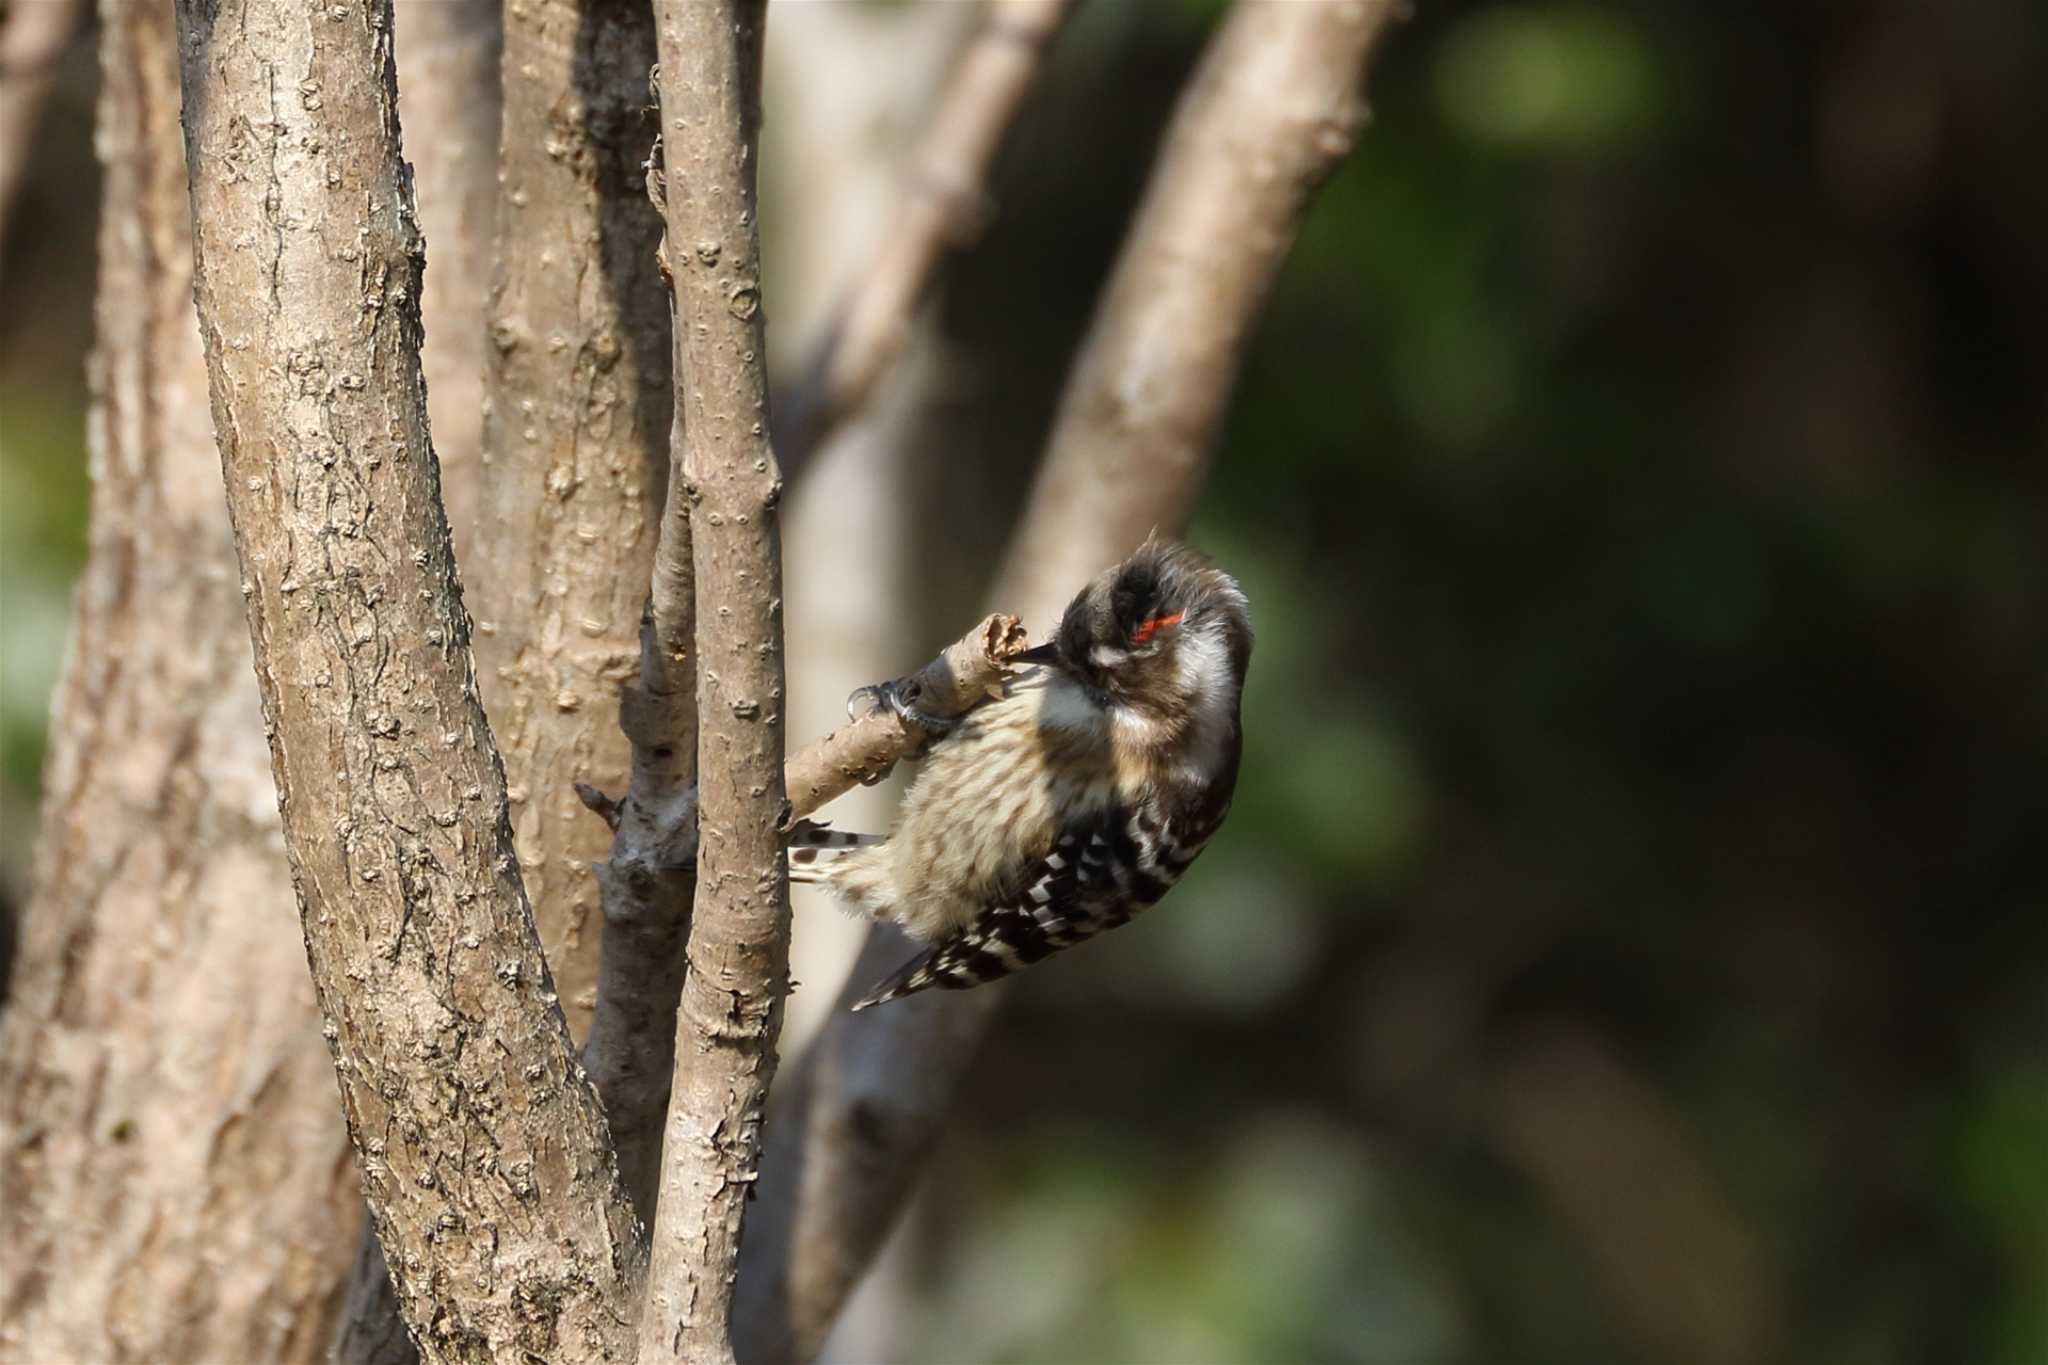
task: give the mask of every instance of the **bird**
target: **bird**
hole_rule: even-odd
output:
[[[1076,593],[1050,640],[1015,657],[1001,693],[942,726],[909,712],[910,718],[938,731],[886,838],[804,824],[791,836],[790,880],[820,886],[855,913],[903,930],[925,949],[852,1005],[858,1011],[933,988],[965,989],[995,980],[1126,922],[1165,895],[1221,826],[1233,799],[1242,750],[1241,698],[1254,641],[1247,601],[1238,581],[1183,544],[1155,536]],[[904,709],[885,685],[883,699]]]

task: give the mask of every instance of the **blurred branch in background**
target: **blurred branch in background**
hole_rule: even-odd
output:
[[[1315,189],[1346,150],[1364,114],[1360,90],[1366,62],[1396,7],[1391,4],[1294,5],[1254,1],[1234,7],[1184,97],[1073,377],[1010,562],[992,600],[1047,624],[1079,583],[1137,543],[1154,525],[1177,531],[1190,507],[1246,336]],[[954,998],[908,1001],[862,1016],[837,1014],[785,1089],[786,1108],[770,1138],[753,1232],[745,1247],[738,1314],[739,1354],[748,1361],[810,1360],[889,1230],[943,1120],[955,1082],[992,1016],[1001,992],[989,990]],[[842,1007],[902,956],[901,936],[876,930],[855,967]]]
[[[1607,1298],[1647,1359],[1744,1361],[1768,1358],[1775,1334],[1766,1278],[1746,1227],[1718,1190],[1691,1138],[1640,1076],[1633,1073],[1604,1041],[1580,1027],[1538,1025],[1503,1063],[1496,1099],[1500,1141],[1509,1160],[1526,1170],[1585,1244],[1607,1284]]]
[[[88,9],[85,0],[14,0],[0,8],[0,251],[3,247],[12,209],[34,145],[44,109],[57,78],[59,62],[83,30]],[[0,254],[0,275],[5,273],[5,256]]]
[[[933,642],[919,616],[919,507],[912,481],[920,452],[930,441],[935,400],[948,360],[931,309],[925,309],[900,359],[797,473],[786,422],[801,362],[837,324],[844,292],[889,245],[904,207],[901,189],[929,122],[983,18],[980,5],[919,3],[900,5],[800,5],[777,8],[771,17],[765,88],[770,105],[763,156],[770,348],[777,387],[770,409],[790,491],[785,511],[784,555],[790,734],[815,737],[844,724],[850,688],[895,674]],[[793,887],[792,986],[781,1045],[786,1058],[798,1055],[821,1026],[859,943],[860,926],[813,888]],[[832,818],[849,829],[886,825],[900,784],[893,779],[839,797]]]
[[[902,206],[878,253],[860,266],[857,279],[819,341],[775,423],[786,470],[794,470],[863,404],[908,342],[917,310],[947,250],[965,247],[978,238],[992,209],[985,188],[991,163],[1036,77],[1045,47],[1051,42],[1074,0],[984,0],[978,25],[923,129],[904,175]]]

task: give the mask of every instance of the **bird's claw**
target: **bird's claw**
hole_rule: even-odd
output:
[[[886,710],[905,723],[935,737],[944,735],[958,722],[954,719],[934,716],[918,707],[905,696],[905,689],[899,682],[889,681],[857,689],[849,698],[849,715],[857,718],[860,713],[856,708],[865,701],[868,714]]]

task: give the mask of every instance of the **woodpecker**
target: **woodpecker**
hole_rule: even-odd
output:
[[[1155,539],[1084,587],[1066,610],[1052,640],[1019,656],[1001,695],[968,711],[933,743],[886,839],[806,826],[791,839],[791,879],[823,886],[852,910],[903,930],[928,948],[852,1006],[856,1011],[931,988],[964,989],[1000,978],[1129,919],[1164,896],[1217,830],[1231,805],[1241,754],[1240,698],[1253,642],[1246,600],[1236,581],[1184,546]]]

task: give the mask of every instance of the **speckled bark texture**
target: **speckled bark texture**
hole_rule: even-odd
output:
[[[599,886],[591,868],[606,857],[612,833],[576,799],[578,781],[616,792],[626,784],[630,754],[616,711],[621,689],[637,674],[637,629],[649,582],[658,511],[666,482],[671,408],[668,302],[655,259],[662,221],[646,195],[644,165],[656,129],[648,78],[656,53],[648,0],[514,0],[505,6],[504,120],[491,296],[481,518],[463,566],[486,702],[506,766],[521,870],[574,1036],[588,1033],[600,950]]]
[[[362,1209],[294,915],[206,397],[206,374],[191,301],[190,215],[179,126],[177,57],[169,7],[110,0],[100,20],[101,81],[95,143],[104,171],[90,441],[93,489],[87,561],[77,589],[72,639],[55,703],[35,871],[11,997],[0,1023],[0,1359],[25,1362],[310,1360],[319,1355]]]
[[[1392,0],[1238,0],[1181,99],[1151,181],[1071,376],[1038,479],[991,601],[1044,634],[1078,586],[1136,546],[1153,528],[1178,532],[1192,507],[1252,327],[1315,191],[1349,148],[1363,120],[1362,75],[1373,48],[1400,6]],[[838,1012],[789,1084],[797,1099],[778,1122],[761,1170],[762,1196],[741,1282],[741,1359],[760,1362],[811,1360],[899,1212],[945,1117],[956,1082],[995,1014],[1000,987],[955,994],[930,993],[858,1015]],[[875,930],[854,969],[841,1005],[904,959],[905,943],[890,930]]]
[[[663,0],[658,9],[667,260],[673,272],[678,343],[677,412],[684,439],[683,477],[689,502],[697,601],[700,827],[697,891],[676,1041],[676,1068],[666,1124],[650,1286],[639,1335],[642,1360],[727,1361],[731,1286],[787,985],[789,908],[779,828],[784,806],[782,607],[777,505],[782,487],[768,441],[755,156],[765,4],[760,0]]]
[[[634,1226],[594,1094],[575,1062],[514,861],[502,772],[479,701],[427,428],[419,359],[420,240],[398,151],[389,3],[302,6],[293,0],[181,0],[178,10],[200,322],[277,792],[312,974],[364,1184],[407,1320],[429,1360],[629,1359],[637,1269]]]
[[[445,509],[459,566],[473,563],[482,457],[484,332],[481,323],[490,284],[490,254],[480,246],[489,239],[497,189],[496,156],[499,125],[500,12],[497,0],[408,0],[395,6],[400,112],[429,259],[422,293],[422,367]],[[373,1228],[366,1228],[331,1355],[341,1365],[402,1365],[417,1358],[384,1268]],[[498,710],[487,686],[486,701],[494,715]]]

